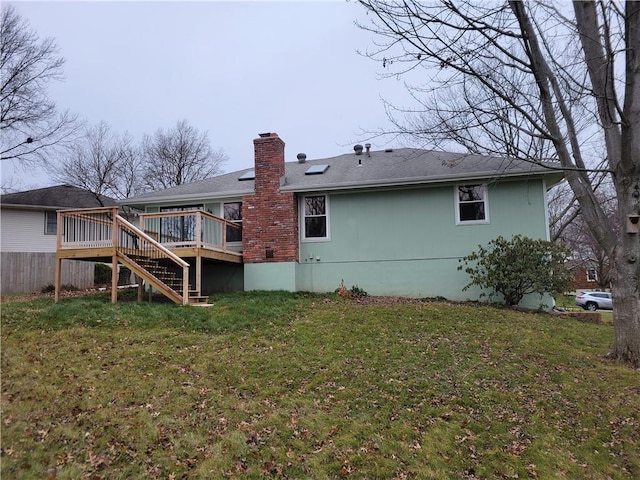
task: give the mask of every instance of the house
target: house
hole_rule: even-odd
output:
[[[1,293],[14,293],[38,291],[48,285],[53,285],[55,276],[56,238],[58,227],[57,210],[63,208],[84,208],[96,206],[112,206],[117,204],[114,199],[103,196],[98,197],[83,189],[68,185],[59,185],[50,187],[7,194],[0,196],[0,232],[1,270]],[[62,272],[62,284],[72,284],[78,288],[93,287],[94,275],[94,263],[71,261],[66,263]]]
[[[600,261],[593,259],[579,261],[572,261],[567,264],[567,268],[571,271],[573,278],[570,289],[573,291],[590,291],[595,290],[600,291],[604,291],[609,288],[609,272],[608,263],[604,261]]]
[[[285,144],[276,133],[264,133],[254,140],[255,160],[254,167],[204,180],[130,198],[121,203],[145,211],[140,228],[162,244],[178,246],[190,239],[200,242],[206,232],[200,230],[207,215],[224,220],[222,239],[225,251],[238,253],[242,258],[234,262],[218,258],[184,258],[198,273],[189,275],[203,295],[224,290],[243,290],[334,291],[343,280],[347,287],[355,285],[373,295],[395,295],[417,297],[443,297],[454,300],[477,299],[481,292],[476,288],[462,291],[469,280],[464,272],[457,269],[460,258],[500,235],[508,238],[515,234],[542,239],[549,239],[546,196],[547,190],[563,178],[558,169],[510,159],[406,148],[372,151],[369,145],[354,147],[354,152],[331,158],[308,160],[305,154],[298,154],[295,161],[285,162]],[[540,297],[527,299],[528,305],[537,307],[542,303]]]

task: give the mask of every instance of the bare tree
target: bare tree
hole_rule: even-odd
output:
[[[609,288],[611,281],[611,264],[608,254],[594,238],[580,213],[579,204],[574,209],[575,217],[559,234],[556,240],[571,250],[574,263],[588,270],[593,270],[596,275],[595,281],[598,287],[602,289]],[[617,233],[621,227],[618,223],[616,201],[611,188],[605,186],[596,192],[600,204],[611,220],[612,225]]]
[[[126,133],[121,135],[117,133],[104,121],[97,125],[86,128],[83,136],[61,161],[54,171],[54,177],[59,181],[77,186],[91,192],[99,199],[101,195],[117,198],[123,198],[138,193],[142,188],[140,181],[142,173],[142,158],[130,135]]]
[[[167,130],[159,129],[151,136],[145,136],[143,143],[143,149],[146,161],[144,179],[146,187],[150,190],[159,190],[211,177],[221,172],[221,166],[227,159],[226,155],[220,150],[216,151],[212,150],[208,136],[206,132],[200,132],[185,120],[177,121],[176,127]]]
[[[6,194],[15,192],[19,191],[19,183],[16,177],[2,177],[0,180],[0,194]]]
[[[368,55],[377,60],[393,75],[405,75],[410,81],[419,70],[431,83],[410,89],[419,106],[395,122],[398,132],[436,143],[458,144],[473,152],[497,154],[535,162],[548,161],[562,170],[580,209],[580,213],[592,236],[611,261],[611,282],[614,301],[614,339],[611,357],[640,367],[640,240],[633,227],[627,228],[629,215],[636,219],[640,211],[640,2],[630,1],[623,5],[614,2],[596,1],[574,2],[572,8],[539,2],[512,1],[496,3],[442,0],[423,5],[416,1],[360,0],[371,20],[360,27],[375,33],[380,42]],[[617,202],[616,221],[622,227],[618,230],[598,200],[592,175],[595,170],[611,176]],[[607,159],[601,169],[597,165],[597,157]]]
[[[580,217],[578,217],[574,222],[569,225],[560,239],[560,243],[564,244],[572,251],[573,267],[580,267],[587,271],[592,270],[595,274],[594,284],[601,289],[605,289],[609,287],[611,280],[611,275],[610,262],[606,252],[597,243]]]
[[[144,157],[140,146],[133,144],[129,134],[126,131],[121,140],[121,160],[118,166],[118,172],[119,180],[116,194],[117,198],[126,198],[145,192],[144,177]]]
[[[13,7],[4,5],[2,9],[0,23],[0,160],[19,160],[23,166],[46,163],[48,152],[58,147],[65,146],[72,141],[79,128],[76,115],[66,112],[58,113],[55,104],[47,96],[46,88],[50,82],[62,79],[64,59],[58,55],[58,47],[51,37],[41,41],[25,19],[20,16]]]
[[[553,187],[547,195],[548,199],[550,238],[553,242],[562,240],[566,245],[567,236],[564,234],[567,229],[574,231],[571,227],[573,222],[580,218],[581,209],[576,197],[571,188],[568,184],[563,182]],[[595,171],[597,172],[589,172],[589,176],[593,189],[601,204],[606,207],[605,210],[610,219],[615,215],[615,208],[611,209],[611,204],[615,202],[615,192],[611,183],[611,178],[607,172]],[[615,227],[619,226],[617,219],[614,219]],[[585,224],[584,228],[589,228]]]
[[[550,236],[550,240],[555,242],[561,238],[565,231],[579,215],[580,211],[575,196],[567,184],[563,182],[553,187],[547,194]]]

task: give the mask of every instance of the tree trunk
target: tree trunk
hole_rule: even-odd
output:
[[[625,234],[623,226],[621,236],[627,236],[621,240],[621,245],[615,250],[612,273],[612,292],[614,308],[613,314],[614,326],[614,342],[609,357],[629,363],[637,368],[640,368],[640,295],[639,258],[640,234]]]
[[[614,179],[618,201],[619,232],[617,245],[614,251],[614,267],[612,271],[612,291],[614,306],[614,343],[611,356],[640,368],[640,233],[631,233],[632,227],[627,226],[627,215],[640,215],[640,209],[640,6],[638,2],[628,1],[625,7],[625,41],[626,45],[625,58],[625,93],[621,127],[621,145],[619,161],[615,167]]]
[[[629,363],[640,369],[640,232],[635,233],[633,224],[629,225],[627,215],[640,215],[640,163],[637,159],[640,151],[637,147],[640,143],[640,101],[633,108],[628,110],[634,122],[623,129],[623,140],[627,139],[627,144],[622,152],[621,167],[616,173],[615,180],[618,202],[619,231],[616,246],[611,254],[612,264],[610,271],[613,302],[614,342],[610,357]],[[632,130],[636,130],[634,139]]]

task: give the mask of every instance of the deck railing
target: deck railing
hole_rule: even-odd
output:
[[[225,251],[234,250],[228,245],[241,242],[241,226],[235,223],[213,215],[205,211],[199,210],[147,213],[140,215],[140,229],[169,248],[205,248]]]
[[[114,231],[115,219],[118,214],[118,209],[111,207],[104,207],[93,209],[65,210],[58,212],[58,248],[65,249],[78,249],[109,248],[114,246]]]
[[[238,224],[213,215],[201,210],[151,213],[140,214],[140,229],[152,239],[167,248],[206,248],[224,251],[237,251],[241,240],[242,227]],[[115,218],[119,216],[117,206],[91,209],[64,210],[59,212],[58,223],[58,248],[64,249],[107,248],[115,246],[127,247],[134,241],[131,232],[114,230]]]
[[[171,291],[166,293],[174,299],[187,303],[188,299],[188,272],[189,264],[176,255],[156,240],[131,224],[118,214],[118,207],[108,207],[92,209],[58,211],[58,228],[57,245],[59,250],[72,249],[87,250],[87,254],[98,249],[102,249],[100,256],[104,255],[104,249],[110,250],[121,257],[123,262],[139,269],[140,273],[162,290],[168,287]],[[154,267],[171,279],[159,278],[157,273],[150,271],[147,261],[151,261]]]

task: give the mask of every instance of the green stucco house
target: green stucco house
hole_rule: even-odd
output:
[[[498,236],[508,237],[517,234],[543,239],[549,238],[546,196],[547,190],[562,179],[562,172],[539,165],[502,158],[405,148],[371,151],[369,145],[354,147],[354,152],[331,158],[309,160],[302,153],[293,161],[285,161],[285,143],[274,133],[264,133],[254,140],[255,168],[225,174],[209,179],[127,199],[123,204],[151,213],[198,209],[223,218],[242,228],[227,231],[226,244],[242,254],[242,262],[207,261],[201,266],[202,292],[245,290],[334,291],[343,280],[347,287],[356,285],[373,295],[392,295],[418,297],[443,297],[453,300],[477,299],[480,292],[476,290],[461,291],[468,282],[466,273],[457,270],[459,259]],[[164,229],[185,229],[173,220]],[[540,306],[541,298],[529,298],[530,306]]]

